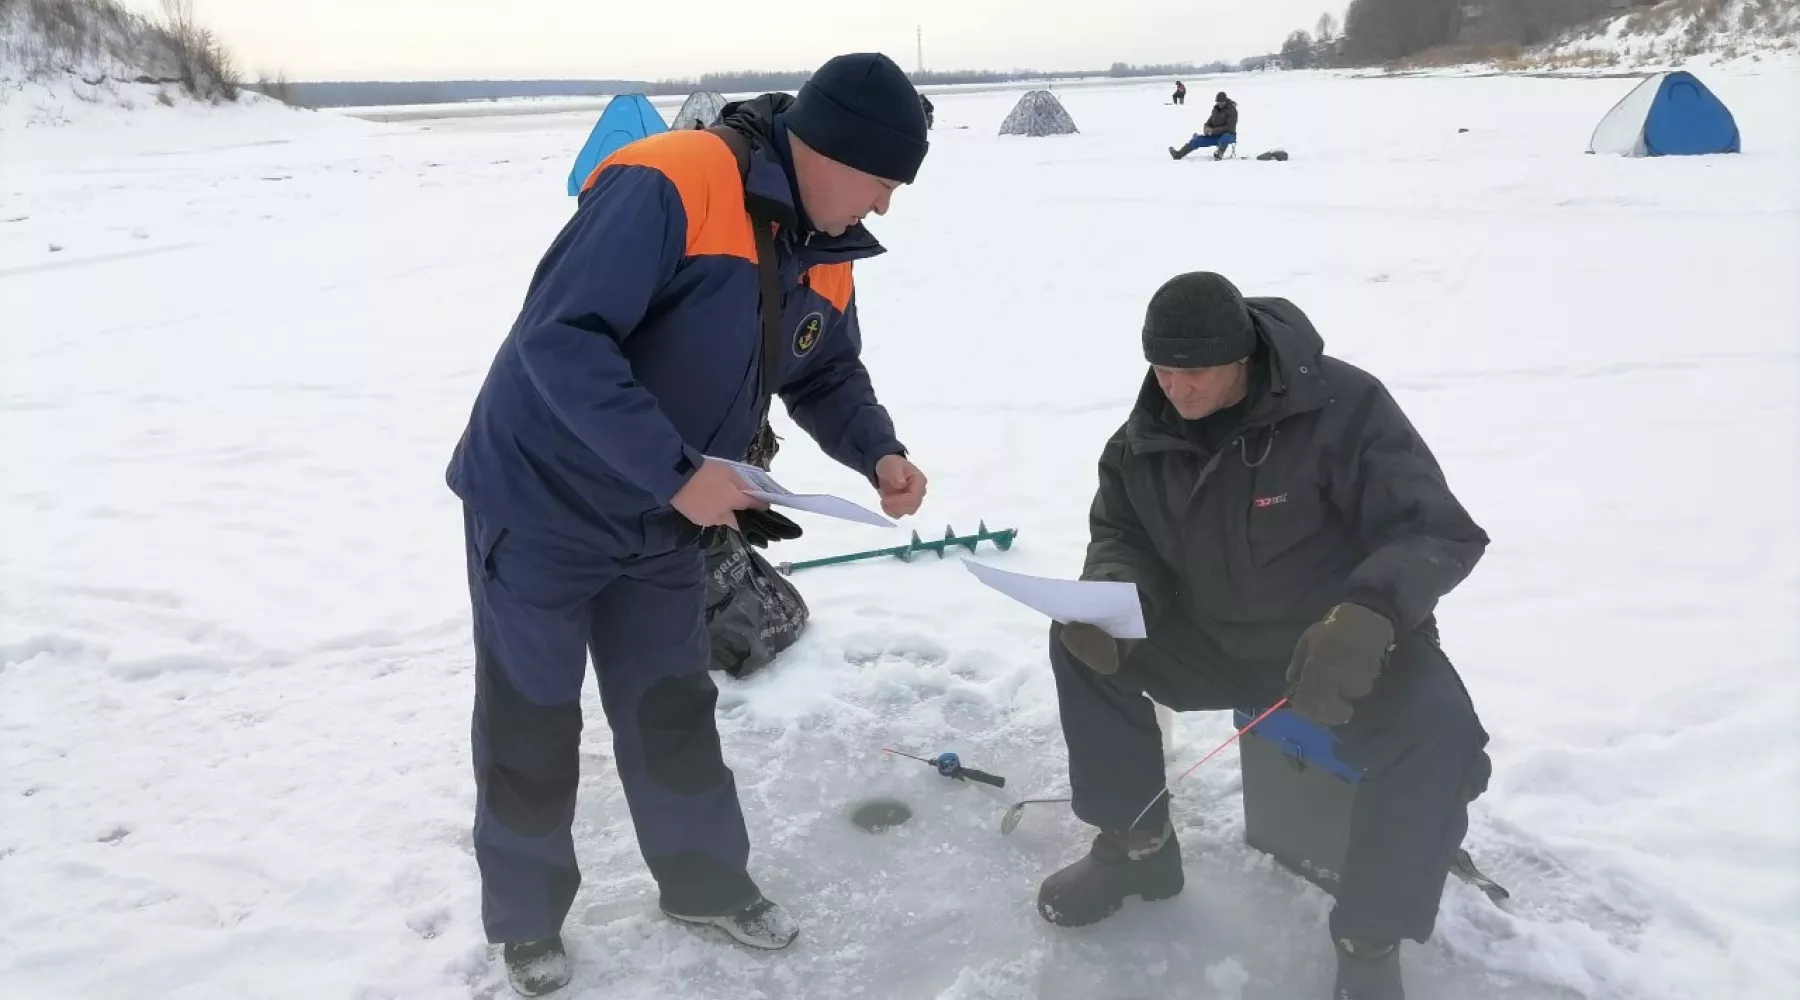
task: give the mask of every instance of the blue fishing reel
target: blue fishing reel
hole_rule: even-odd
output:
[[[970,780],[998,787],[1005,787],[1005,778],[963,766],[959,757],[955,752],[945,752],[930,760],[940,775],[959,780]]]

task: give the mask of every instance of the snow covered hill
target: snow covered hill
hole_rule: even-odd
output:
[[[1527,54],[1526,62],[1545,67],[1658,68],[1737,60],[1758,60],[1770,56],[1800,57],[1800,0],[1666,0],[1660,4],[1575,29]]]
[[[241,103],[247,107],[268,103],[258,95],[240,93],[233,83],[228,55],[213,35],[191,20],[173,26],[152,21],[109,0],[0,0],[0,129],[63,123],[155,108],[174,109],[193,104]]]
[[[1779,1000],[1800,995],[1800,447],[1800,186],[1800,71],[1734,66],[1706,75],[1744,132],[1744,155],[1646,160],[1584,155],[1589,134],[1630,81],[1271,73],[1232,78],[1246,154],[1281,145],[1291,162],[1170,160],[1163,148],[1196,130],[1208,107],[1168,105],[1163,83],[1058,88],[1081,134],[1036,140],[994,135],[1019,91],[943,94],[926,167],[873,228],[892,252],[857,268],[866,359],[932,489],[917,530],[1019,528],[1012,551],[980,558],[1023,572],[1067,575],[1080,565],[1096,458],[1144,376],[1139,333],[1147,296],[1175,271],[1209,268],[1307,309],[1334,353],[1384,379],[1494,544],[1440,611],[1446,643],[1493,738],[1494,782],[1474,807],[1468,846],[1515,895],[1504,910],[1461,883],[1448,886],[1438,936],[1404,956],[1412,1000]],[[593,112],[374,124],[315,114],[175,115],[156,110],[0,135],[0,996],[13,1000],[502,1000],[509,996],[480,931],[468,741],[473,678],[460,512],[442,476],[473,396],[542,252],[571,212],[563,181]],[[1010,836],[997,827],[1012,798],[1065,792],[1066,763],[1040,617],[973,584],[954,556],[810,570],[795,576],[815,615],[807,636],[763,675],[721,685],[721,735],[745,802],[757,877],[805,926],[792,952],[756,955],[661,918],[621,799],[606,720],[590,683],[575,836],[585,875],[567,931],[576,978],[561,1000],[1323,1000],[1332,974],[1323,895],[1244,846],[1236,752],[1217,757],[1177,788],[1188,891],[1079,933],[1050,928],[1032,909],[1038,879],[1083,852],[1088,832],[1059,806],[1036,807]],[[869,500],[867,486],[786,424],[776,472],[788,486]],[[904,543],[907,534],[804,518],[806,535],[771,554],[797,560]],[[1010,778],[1005,792],[950,782],[880,747],[960,752],[969,764]],[[903,799],[913,820],[877,837],[852,827],[849,812],[874,795]],[[1184,716],[1172,776],[1230,732],[1224,717]]]

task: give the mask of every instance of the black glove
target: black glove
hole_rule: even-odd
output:
[[[1290,704],[1299,713],[1328,727],[1348,723],[1354,711],[1349,702],[1369,694],[1393,647],[1394,625],[1383,615],[1355,603],[1341,603],[1303,633],[1296,646],[1287,674]]]
[[[737,510],[736,517],[740,531],[747,542],[756,547],[765,548],[772,542],[796,539],[803,534],[802,529],[787,517],[772,510]]]

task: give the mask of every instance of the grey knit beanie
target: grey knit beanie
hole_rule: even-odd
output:
[[[1197,368],[1224,365],[1249,357],[1255,350],[1256,336],[1250,316],[1239,290],[1223,276],[1210,272],[1191,272],[1171,278],[1158,289],[1150,301],[1143,330],[1145,359],[1152,365],[1177,368]]]

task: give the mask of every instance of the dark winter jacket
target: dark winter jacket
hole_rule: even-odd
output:
[[[1250,298],[1248,302],[1262,348],[1252,394],[1237,411],[1238,426],[1216,435],[1194,434],[1165,398],[1151,373],[1133,411],[1101,456],[1084,578],[1133,581],[1145,597],[1147,617],[1179,613],[1215,639],[1226,653],[1244,661],[1284,668],[1301,632],[1339,601],[1353,601],[1390,617],[1399,633],[1434,630],[1433,607],[1474,567],[1489,540],[1453,495],[1429,450],[1380,381],[1347,363],[1322,355],[1323,341],[1303,313],[1284,299]],[[1223,443],[1210,454],[1203,441],[1209,438]]]
[[[1212,111],[1204,126],[1206,134],[1236,133],[1238,121],[1238,112],[1236,102],[1229,99],[1215,104]]]
[[[878,459],[903,450],[862,366],[851,262],[883,251],[860,224],[836,239],[811,231],[796,206],[783,112],[793,99],[781,94],[727,106],[721,120],[754,140],[747,186],[729,146],[716,134],[686,130],[663,133],[628,145],[601,163],[585,185],[577,209],[537,267],[515,324],[497,352],[449,466],[446,481],[463,500],[513,532],[543,536],[621,559],[657,553],[697,540],[699,532],[669,505],[705,456],[742,459],[758,430],[761,395],[758,256],[745,198],[762,199],[781,223],[776,244],[782,299],[779,393],[797,423],[838,461],[870,477]]]

